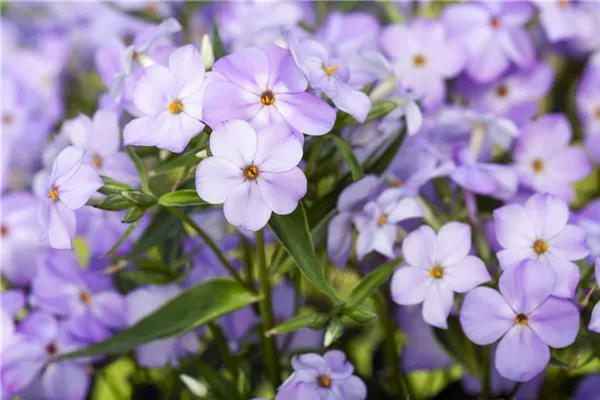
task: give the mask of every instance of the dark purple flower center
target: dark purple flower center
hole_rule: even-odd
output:
[[[261,94],[261,103],[264,105],[272,105],[275,101],[275,97],[272,91],[271,90],[267,90]]]
[[[436,279],[440,279],[443,277],[444,271],[443,273],[443,269],[441,266],[435,265],[429,270],[429,274],[432,278]]]
[[[519,324],[523,324],[524,325],[528,323],[528,318],[526,315],[522,314],[518,314],[515,318],[515,323]]]
[[[184,111],[184,108],[182,102],[179,100],[177,99],[175,100],[169,104],[169,107],[168,107],[171,113],[176,115],[179,114]]]
[[[59,350],[57,345],[55,343],[51,343],[46,346],[46,351],[49,356],[53,356],[57,354]]]
[[[330,377],[326,375],[319,375],[317,379],[318,386],[324,388],[331,388],[332,381]]]
[[[547,252],[548,248],[548,243],[543,240],[539,239],[534,242],[533,248],[535,252],[539,255],[541,255]]]
[[[244,174],[247,178],[253,180],[257,178],[259,174],[259,171],[257,167],[253,165],[252,165],[250,166],[249,166],[245,169]]]

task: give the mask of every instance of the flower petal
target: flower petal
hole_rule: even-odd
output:
[[[159,368],[168,365],[175,357],[175,343],[177,339],[173,338],[167,339],[159,340],[136,347],[136,357],[140,366],[151,368]]]
[[[433,280],[428,292],[423,303],[423,309],[422,311],[424,319],[430,325],[443,329],[447,329],[447,319],[453,303],[453,291],[441,280]]]
[[[529,68],[536,62],[535,49],[528,33],[524,29],[516,28],[504,29],[498,33],[498,39],[503,50],[507,57],[521,68],[525,70]]]
[[[59,186],[66,181],[70,179],[73,174],[77,171],[82,161],[85,151],[86,150],[73,146],[69,146],[62,150],[57,156],[54,162],[50,180],[55,186]],[[44,193],[45,197],[48,197],[48,193]]]
[[[515,267],[505,271],[500,278],[499,283],[499,289],[505,299],[515,312],[527,314],[536,308],[551,295],[557,282],[557,277],[549,267],[539,261],[535,260],[527,260]]]
[[[349,258],[353,243],[352,226],[351,214],[344,212],[333,217],[328,224],[327,239],[327,253],[328,257],[338,268],[342,268],[347,262]]]
[[[119,151],[121,139],[118,119],[118,115],[113,111],[109,110],[99,110],[94,114],[93,121],[93,130],[90,130],[90,135],[91,145],[85,149],[99,155],[105,157],[115,154]]]
[[[531,248],[536,239],[536,233],[532,226],[525,208],[516,204],[510,204],[494,210],[493,214],[495,225],[495,229],[496,237],[501,246],[507,249],[520,248]]]
[[[501,375],[509,379],[522,382],[530,380],[544,370],[550,360],[550,352],[548,346],[542,342],[538,336],[528,327],[521,324],[516,324],[503,338],[500,342],[496,350],[495,363],[496,368]]]
[[[281,215],[285,215],[289,214],[295,210],[301,198],[306,195],[307,187],[307,181],[302,170],[298,168],[294,168],[288,171],[275,173],[267,172],[259,172],[259,176],[256,180],[260,194],[264,202],[274,213]]]
[[[66,207],[72,210],[78,209],[84,206],[86,202],[90,199],[92,195],[98,191],[104,184],[102,180],[95,169],[88,165],[82,164],[76,172],[72,175],[70,179],[64,182],[58,187],[59,195],[59,201],[63,203]]]
[[[303,92],[304,93],[287,93],[277,94],[274,105],[285,120],[292,128],[304,134],[311,135],[322,135],[332,130],[336,117],[335,110],[324,101],[312,94]]]
[[[212,156],[201,161],[196,170],[196,190],[199,196],[205,201],[211,204],[219,204],[224,203],[227,197],[240,185],[244,182],[243,171],[237,166],[228,160],[217,156]]]
[[[600,302],[595,305],[595,306],[593,310],[589,325],[588,324],[588,329],[595,332],[600,333]]]
[[[266,87],[270,89],[275,93],[291,93],[304,92],[308,86],[308,81],[300,69],[296,65],[289,51],[275,44],[270,44],[265,48],[265,52],[268,59],[270,72],[268,82]]]
[[[174,100],[175,90],[175,79],[167,68],[159,64],[154,64],[144,70],[137,82],[133,91],[132,98],[133,102],[139,111],[148,116],[157,114],[168,109],[170,102]]]
[[[494,342],[504,335],[514,324],[514,319],[516,315],[502,296],[497,291],[487,287],[479,287],[467,293],[464,299],[460,313],[460,319],[462,327],[466,335],[470,340],[479,345],[488,345]]]
[[[589,253],[586,243],[586,233],[581,228],[574,225],[568,225],[548,242],[550,252],[560,258],[566,260],[579,260],[585,258]]]
[[[179,99],[185,98],[199,90],[204,81],[205,75],[205,67],[198,51],[194,45],[190,44],[181,47],[172,52],[169,58],[169,70],[175,80],[174,93]]]
[[[259,95],[266,89],[269,76],[269,61],[264,51],[256,48],[250,47],[229,55],[220,59],[213,65],[212,70],[225,76],[231,82],[244,90]]]
[[[543,260],[554,272],[557,278],[555,287],[551,295],[563,298],[573,298],[580,276],[580,271],[576,264],[570,261],[564,260],[557,257],[553,254],[549,252],[544,255]]]
[[[211,134],[210,141],[210,148],[212,153],[216,156],[226,159],[238,167],[243,169],[253,164],[256,155],[258,142],[256,131],[252,128],[248,122],[240,120],[232,120],[223,123],[215,128]]]
[[[462,223],[454,222],[450,222],[441,227],[437,235],[437,252],[435,261],[446,267],[457,263],[465,258],[468,254],[471,248],[471,229],[469,225]]]
[[[281,172],[288,171],[297,166],[301,160],[303,153],[302,144],[287,125],[272,125],[258,130],[256,134],[257,138],[257,148],[253,163],[258,167],[260,171],[271,172]]]
[[[536,254],[532,247],[521,247],[519,248],[515,248],[500,250],[496,255],[499,261],[501,267],[506,270],[513,268],[520,264],[523,260],[536,258]]]
[[[49,231],[48,236],[50,247],[57,249],[72,249],[72,238],[74,237],[76,229],[76,221],[75,212],[66,207],[59,201],[54,203],[50,204],[48,211],[49,211],[49,223],[48,227]]]
[[[371,108],[371,102],[368,96],[359,90],[353,88],[347,84],[337,79],[335,79],[330,97],[334,104],[341,110],[353,116],[360,123],[364,122]]]
[[[359,377],[355,376],[351,376],[351,377],[343,381],[344,382],[340,385],[340,389],[344,395],[344,399],[353,400],[363,400],[367,398],[367,389],[365,384]],[[310,397],[312,399],[316,397]]]
[[[148,146],[155,146],[159,144],[162,139],[168,132],[173,115],[167,110],[166,110],[156,115],[138,118],[131,121],[124,127],[123,136],[125,145]]]
[[[409,305],[418,304],[424,301],[431,284],[431,279],[427,271],[421,268],[410,266],[404,266],[395,271],[391,281],[391,294],[393,301],[400,305]]]
[[[388,222],[395,223],[409,219],[423,217],[423,209],[415,198],[404,198],[397,202],[394,207],[390,210],[386,210],[387,214]]]
[[[344,352],[337,350],[331,350],[323,355],[323,358],[332,372],[332,377],[335,379],[345,379],[349,378],[352,374],[354,370],[353,366],[348,360]]]
[[[461,293],[466,292],[492,279],[488,272],[485,265],[482,260],[474,256],[468,256],[455,264],[444,268],[443,281],[454,291]]]
[[[577,336],[580,318],[579,311],[575,305],[568,300],[550,297],[537,308],[528,315],[528,324],[531,328],[544,343],[554,348],[560,348],[568,346],[574,342]]]
[[[206,87],[202,109],[204,119],[211,127],[216,128],[220,123],[234,119],[251,120],[257,115],[264,106],[261,104],[260,95],[247,91],[231,82],[216,80]]]
[[[535,194],[528,199],[525,205],[526,210],[538,239],[548,240],[552,238],[562,231],[566,225],[569,217],[569,211],[567,205],[561,200],[553,196],[545,194]]]
[[[326,371],[327,367],[327,363],[323,357],[315,353],[308,353],[292,357],[291,364],[295,371],[304,371],[311,372],[317,374]]]
[[[255,182],[246,181],[245,183],[239,185],[225,200],[224,211],[225,216],[228,222],[237,227],[251,231],[256,231],[263,228],[267,223],[271,215],[272,211],[266,204],[262,198],[258,186]]]
[[[413,266],[428,270],[434,264],[434,260],[437,250],[437,240],[435,232],[432,228],[426,225],[424,225],[410,233],[403,241],[402,246],[402,253],[407,263]]]
[[[205,125],[200,121],[194,117],[184,112],[172,117],[167,131],[163,135],[160,141],[155,145],[159,148],[168,150],[175,153],[181,153],[185,148],[192,138],[199,134],[203,129]]]
[[[126,327],[127,323],[125,316],[126,305],[125,300],[120,294],[114,291],[105,291],[94,294],[90,310],[93,315],[105,325],[113,329],[122,329]]]

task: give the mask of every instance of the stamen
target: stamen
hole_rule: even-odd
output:
[[[509,92],[507,85],[501,84],[496,88],[496,92],[497,96],[503,98],[507,96]]]
[[[441,279],[443,276],[443,268],[437,265],[435,265],[429,270],[429,274],[432,278],[437,279]]]
[[[532,168],[535,173],[540,173],[544,168],[544,164],[542,160],[540,159],[535,159],[532,164]]]
[[[252,165],[252,166],[247,167],[245,171],[244,170],[244,175],[249,179],[253,180],[257,178],[259,174],[259,171],[257,167]]]
[[[515,317],[515,323],[519,324],[523,324],[524,325],[528,324],[528,318],[527,316],[523,314],[520,314]]]
[[[490,21],[490,25],[495,29],[498,29],[500,26],[500,21],[498,17],[492,17]]]
[[[8,229],[5,225],[1,225],[0,228],[0,237],[6,237],[8,234]]]
[[[326,375],[319,375],[317,379],[318,386],[323,388],[327,388],[327,389],[331,388],[332,382],[330,377]]]
[[[54,201],[57,201],[59,196],[59,193],[57,189],[56,188],[52,188],[51,190],[50,188],[49,194],[50,198]]]
[[[94,154],[91,161],[93,166],[97,168],[101,168],[103,164],[103,160],[102,157],[96,154]]]
[[[2,117],[2,124],[7,126],[12,124],[14,121],[14,119],[12,115],[10,114],[3,114]]]
[[[175,100],[169,104],[169,107],[168,107],[171,113],[176,115],[179,114],[184,111],[184,108],[182,102],[179,100]]]
[[[539,255],[541,255],[547,252],[548,248],[548,243],[543,240],[536,240],[534,243],[533,248],[535,252]]]
[[[400,187],[401,186],[405,183],[399,178],[396,178],[395,181],[396,186]]]
[[[378,221],[378,225],[381,226],[385,225],[387,222],[387,216],[384,214],[383,214],[379,217]]]
[[[261,94],[261,103],[264,105],[270,105],[274,104],[275,100],[275,98],[273,92],[269,90],[266,91]]]
[[[92,295],[88,292],[84,290],[80,294],[80,300],[83,304],[87,305],[91,304],[92,299]]]
[[[51,343],[46,346],[46,351],[48,355],[53,356],[57,354],[59,350],[57,345],[55,343]]]
[[[569,1],[567,0],[559,0],[559,2],[558,2],[560,7],[562,8],[566,8],[568,5]]]
[[[417,67],[421,67],[425,65],[427,61],[426,57],[422,54],[416,54],[413,58],[413,64]]]
[[[327,64],[323,63],[322,62],[322,67],[325,72],[328,76],[332,76],[332,74],[340,67],[339,65],[331,66],[333,67],[328,67]]]

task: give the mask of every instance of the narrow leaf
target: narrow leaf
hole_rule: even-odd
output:
[[[118,333],[106,340],[68,354],[61,356],[60,359],[69,359],[99,355],[122,354],[132,350],[141,345],[162,339],[178,336],[186,333],[201,325],[211,321],[219,317],[247,306],[258,301],[259,297],[230,279],[213,279],[194,286],[180,294],[151,314],[147,316],[134,325]]]
[[[148,250],[159,243],[170,237],[181,229],[181,221],[165,209],[161,209],[155,216],[144,232],[134,245],[127,257],[135,257],[146,252]]]
[[[162,196],[159,200],[159,204],[169,207],[193,206],[198,205],[203,205],[208,204],[200,198],[195,190],[179,190],[179,191],[168,193]]]
[[[353,181],[357,181],[364,177],[364,173],[360,164],[347,141],[338,136],[334,135],[327,135],[327,139],[328,138],[333,141],[333,142],[339,150],[346,162],[350,168],[352,176]]]
[[[195,166],[199,164],[200,160],[196,155],[199,151],[208,148],[208,145],[204,144],[173,158],[173,159],[158,167],[151,172],[151,176],[157,176],[166,174],[180,168],[191,167]]]
[[[213,21],[212,38],[212,44],[215,61],[221,58],[227,54],[219,33],[217,21]]]
[[[324,319],[327,321],[329,318],[327,315],[318,313],[309,313],[305,314],[297,315],[275,327],[265,333],[266,336],[269,337],[276,335],[288,333],[296,331],[314,324],[316,321],[320,321]]]
[[[148,174],[146,168],[143,163],[141,159],[137,154],[130,146],[126,146],[125,148],[129,156],[132,160],[134,164],[140,178],[141,187],[143,191],[147,193],[151,193],[149,186],[148,178]]]
[[[146,209],[138,206],[134,206],[128,210],[123,218],[122,222],[127,224],[139,221],[143,216],[145,212]]]
[[[366,118],[364,123],[367,123],[385,116],[391,112],[399,106],[395,102],[387,100],[381,100],[373,103],[371,109],[368,114]],[[361,124],[354,118],[350,115],[346,113],[340,113],[340,115],[337,119],[333,129],[338,129],[349,126],[353,126]]]
[[[110,211],[119,211],[124,210],[134,205],[129,201],[122,197],[120,193],[113,193],[108,195],[98,204],[93,207],[103,210]]]
[[[377,314],[367,308],[363,305],[360,306],[344,309],[344,314],[355,321],[361,323],[365,323],[377,318]]]
[[[326,330],[324,338],[324,347],[328,347],[334,342],[342,336],[344,329],[343,324],[340,318],[333,318],[329,324]]]
[[[117,242],[107,253],[106,253],[101,257],[105,257],[114,253],[124,242],[131,234],[135,229],[139,223],[141,221],[139,220],[130,225]]]
[[[152,205],[156,204],[157,201],[155,197],[147,194],[138,190],[126,190],[121,192],[121,196],[136,205],[144,207],[148,207]]]
[[[400,261],[398,260],[393,260],[381,266],[376,268],[360,280],[348,295],[348,299],[345,304],[345,307],[350,308],[361,305],[366,299],[376,292],[376,291],[383,283],[387,281],[390,276],[398,265]]]
[[[100,176],[104,183],[104,185],[99,191],[100,193],[107,194],[118,193],[124,190],[130,190],[134,188],[131,186],[114,180],[105,176]]]

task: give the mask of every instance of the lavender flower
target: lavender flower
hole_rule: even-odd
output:
[[[567,205],[558,198],[548,195],[536,194],[529,198],[524,206],[513,204],[499,208],[494,211],[495,231],[498,242],[504,248],[496,254],[504,271],[518,266],[522,260],[531,259],[538,259],[556,274],[557,278],[556,286],[552,294],[559,297],[570,298],[574,295],[575,288],[579,280],[579,268],[571,261],[585,258],[589,253],[585,241],[586,235],[582,229],[573,225],[566,225],[570,214]]]
[[[577,2],[560,0],[548,1],[536,0],[535,2],[540,10],[539,16],[540,22],[549,41],[556,42],[572,39],[585,40],[594,40],[599,32],[592,14],[585,7],[583,2]]]
[[[422,226],[408,235],[404,240],[402,246],[403,255],[408,265],[399,269],[394,273],[391,283],[392,298],[399,305],[411,305],[423,303],[422,315],[425,321],[429,324],[443,329],[447,329],[447,318],[453,303],[453,292],[464,293],[483,283],[488,282],[491,278],[484,264],[479,258],[468,255],[471,248],[471,230],[468,225],[455,222],[450,222],[442,227],[437,235],[430,226]]]
[[[595,305],[593,310],[590,322],[587,329],[600,333],[600,302]],[[600,285],[600,257],[595,260],[595,278],[598,285]]]
[[[596,199],[588,204],[580,211],[578,213],[573,220],[575,224],[585,231],[587,248],[589,249],[591,258],[600,257],[600,199]]]
[[[311,353],[296,356],[292,358],[292,366],[294,370],[292,374],[279,388],[280,392],[276,400],[284,400],[288,397],[282,397],[281,393],[287,388],[300,383],[304,383],[317,394],[315,399],[324,400],[332,400],[336,399],[345,400],[364,400],[367,394],[365,384],[357,377],[353,375],[354,369],[353,365],[348,362],[344,353],[338,350],[332,350],[321,356],[317,354]],[[300,387],[296,386],[299,391]],[[308,394],[308,390],[304,389]]]
[[[224,208],[225,217],[232,225],[253,231],[259,230],[267,224],[272,212],[283,215],[291,213],[297,206],[300,199],[305,195],[307,187],[306,177],[297,166],[302,157],[302,146],[299,140],[286,125],[275,125],[255,131],[249,123],[239,120],[232,120],[216,127],[210,138],[210,147],[214,156],[202,160],[196,171],[196,189],[200,197],[211,204],[225,203]]]
[[[214,82],[207,87],[204,103],[205,121],[215,129],[219,123],[236,119],[249,121],[255,129],[273,124],[286,124],[299,133],[310,135],[323,135],[331,130],[335,121],[335,112],[327,103],[306,91],[308,83],[288,51],[272,43],[264,51],[256,48],[248,48],[220,59],[212,67]]]
[[[529,260],[516,267],[504,272],[499,281],[500,293],[490,288],[484,287],[476,288],[466,295],[460,313],[460,320],[464,331],[468,338],[478,345],[488,345],[500,339],[495,358],[495,366],[502,376],[517,381],[527,381],[541,373],[550,360],[549,347],[560,348],[568,346],[574,342],[579,328],[579,311],[570,301],[550,296],[557,281],[555,274],[539,261]]]
[[[44,171],[35,176],[34,189],[37,196],[42,202],[39,207],[39,220],[42,227],[42,239],[48,238],[51,247],[59,249],[68,249],[72,247],[71,241],[75,233],[76,225],[76,219],[74,211],[84,206],[89,199],[103,184],[98,174],[91,166],[82,164],[85,150],[70,146],[61,151],[53,164],[52,171],[49,175]]]

